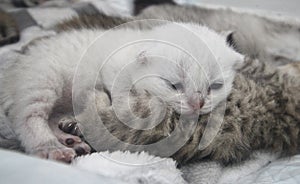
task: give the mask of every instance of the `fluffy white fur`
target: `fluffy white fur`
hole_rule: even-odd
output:
[[[225,99],[231,90],[231,86],[234,76],[234,65],[239,64],[243,61],[243,56],[237,53],[227,45],[224,37],[209,29],[198,25],[188,24],[180,24],[180,26],[174,24],[156,28],[154,38],[160,40],[166,41],[180,47],[180,49],[172,45],[157,43],[148,47],[145,53],[146,66],[142,66],[135,71],[139,79],[146,74],[154,74],[160,77],[150,77],[139,81],[136,85],[138,88],[145,89],[154,95],[157,95],[174,108],[180,113],[184,114],[201,113],[205,113],[209,112],[221,101]],[[147,58],[147,54],[157,56],[161,56],[156,58]],[[219,88],[216,86],[219,84],[223,85]],[[167,61],[161,57],[166,57]],[[175,86],[176,90],[173,89]]]
[[[112,153],[106,152],[102,152],[84,156],[76,158],[72,163],[73,166],[92,172],[100,174],[109,177],[119,179],[128,183],[137,184],[141,183],[162,184],[182,184],[186,183],[182,177],[182,173],[176,168],[176,164],[174,160],[170,159],[156,157],[148,154],[144,152],[138,153],[134,153],[117,151]]]
[[[133,86],[136,90],[147,91],[154,96],[158,97],[168,105],[173,107],[180,113],[187,114],[208,112],[229,94],[234,74],[234,65],[242,61],[243,57],[231,49],[226,43],[224,37],[205,27],[197,25],[180,23],[163,25],[147,31],[128,29],[113,30],[106,33],[100,30],[84,30],[65,33],[40,41],[28,48],[27,52],[19,57],[17,62],[5,72],[1,80],[0,101],[12,124],[14,130],[25,149],[29,153],[54,159],[61,157],[60,153],[66,153],[63,157],[73,157],[74,151],[61,145],[48,127],[48,119],[55,107],[60,107],[64,112],[72,110],[72,105],[81,107],[84,103],[89,90],[107,88],[112,94],[112,98],[124,97]],[[142,39],[149,40],[145,42],[131,43]],[[152,40],[163,40],[164,44]],[[186,52],[179,51],[178,47],[183,48]],[[125,43],[127,47],[121,48]],[[150,74],[150,77],[144,77]],[[117,48],[118,52],[114,53]]]

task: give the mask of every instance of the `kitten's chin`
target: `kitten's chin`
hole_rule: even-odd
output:
[[[212,110],[211,108],[204,108],[199,111],[199,115],[202,115],[210,113]]]
[[[176,110],[176,109],[174,110],[184,118],[194,118],[199,116],[200,114],[199,110],[187,109],[180,109]]]
[[[211,107],[204,107],[202,108],[197,110],[191,109],[179,108],[175,108],[175,111],[179,114],[183,115],[184,116],[195,116],[204,115],[209,113],[213,110],[212,109]]]
[[[207,107],[204,106],[203,108],[195,110],[195,109],[190,108],[174,107],[173,107],[176,112],[184,117],[198,117],[198,116],[210,113],[212,110],[211,106],[207,106]]]

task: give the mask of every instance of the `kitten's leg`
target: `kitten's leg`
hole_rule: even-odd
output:
[[[11,119],[13,127],[22,145],[27,153],[41,157],[59,161],[70,162],[76,155],[74,150],[65,146],[60,143],[53,133],[48,124],[48,119],[58,99],[62,99],[63,89],[63,83],[61,79],[47,77],[42,79],[43,76],[36,77],[39,81],[34,81],[34,78],[30,81],[19,82],[19,84],[15,90],[14,101],[9,109],[9,118]]]
[[[111,108],[111,101],[108,92],[104,90],[97,90],[93,91],[89,91],[86,93],[88,93],[86,102],[87,106],[79,116],[80,117],[91,117],[95,115],[93,114],[89,114],[95,110],[90,108],[92,108],[93,107],[88,104],[96,103],[97,112],[100,113],[100,111],[103,112],[110,112]],[[66,134],[70,136],[70,134],[81,138],[81,140],[85,141],[84,137],[81,131],[81,127],[80,123],[78,123],[74,117],[75,116],[69,116],[69,117],[65,115],[65,117],[61,118],[59,122],[59,125],[55,127],[57,127]],[[89,152],[91,151],[91,147],[89,147]],[[84,148],[84,145],[81,145],[82,148]],[[94,96],[95,94],[95,98],[93,98]],[[83,149],[86,150],[86,149],[87,148]],[[76,148],[75,149],[77,152]]]
[[[78,156],[87,154],[91,152],[91,149],[89,145],[84,142],[84,139],[82,134],[79,128],[79,126],[74,117],[70,115],[62,115],[56,118],[52,118],[49,122],[50,127],[57,138],[58,138],[59,142],[68,147],[73,148]]]
[[[77,116],[79,119],[83,118],[91,118],[95,115],[93,113],[95,109],[93,109],[93,107],[89,104],[95,103],[97,109],[96,111],[101,114],[101,112],[105,112],[106,114],[111,112],[111,101],[108,92],[104,90],[96,90],[94,91],[88,91],[87,94],[86,106],[83,111],[82,113]],[[74,116],[69,116],[69,117],[65,115],[65,117],[60,119],[58,126],[60,130],[67,134],[79,137],[81,138],[81,140],[85,141],[84,135],[82,133],[81,129],[83,125],[77,122]],[[91,147],[88,148],[92,149]],[[94,97],[95,94],[95,99]]]
[[[215,138],[211,144],[205,149],[203,150],[201,154],[206,155],[210,155],[209,158],[215,161],[219,161],[221,163],[226,166],[229,165],[239,163],[245,160],[249,159],[251,151],[250,145],[248,142],[244,141],[244,138],[239,134],[241,133],[237,131],[234,131],[230,132],[224,132]]]

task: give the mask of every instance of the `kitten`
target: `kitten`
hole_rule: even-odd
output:
[[[184,114],[207,113],[229,94],[235,71],[234,66],[242,61],[243,56],[232,50],[226,43],[226,38],[203,26],[179,23],[175,25],[171,23],[156,27],[152,30],[145,31],[129,29],[111,30],[100,42],[95,42],[95,47],[90,47],[82,59],[84,66],[79,65],[80,71],[76,69],[79,59],[89,46],[99,35],[103,34],[103,30],[90,30],[84,29],[79,31],[67,32],[39,41],[27,49],[26,53],[19,56],[18,61],[8,70],[4,72],[4,76],[1,80],[2,86],[0,90],[1,104],[9,119],[12,123],[13,128],[26,152],[46,158],[69,161],[75,156],[75,152],[60,143],[48,126],[48,119],[58,113],[73,113],[73,105],[81,107],[87,96],[88,92],[95,87],[101,89],[105,88],[111,92],[112,99],[123,97],[133,85],[136,90],[149,93],[160,98],[179,112]],[[177,49],[166,44],[150,43],[146,42],[138,45],[130,45],[110,58],[108,64],[102,63],[111,50],[135,39],[150,39],[160,39],[181,46],[192,54],[196,60],[189,56],[179,53]],[[114,78],[123,67],[127,65],[132,62],[121,78],[118,88],[113,89]],[[134,82],[146,73],[162,76],[157,78],[144,78],[135,84]],[[220,68],[215,67],[214,58],[208,56],[206,45],[217,59]],[[206,44],[195,42],[199,36]],[[73,75],[75,81],[79,75],[80,82],[73,83]],[[102,70],[98,71],[100,64],[104,64]],[[186,34],[185,28],[193,33]],[[95,85],[95,76],[99,76]],[[219,73],[223,71],[224,77]],[[152,56],[156,55],[164,59]],[[183,26],[180,31],[179,25]]]
[[[246,59],[245,63],[239,70],[235,78],[231,94],[223,103],[227,103],[224,117],[218,113],[211,116],[209,114],[201,115],[193,133],[180,149],[171,156],[181,165],[188,162],[195,161],[206,158],[212,160],[217,161],[225,165],[237,163],[249,158],[250,154],[255,150],[264,150],[277,153],[281,153],[282,156],[287,156],[295,154],[299,151],[300,125],[300,92],[300,82],[299,78],[266,65],[256,60]],[[118,150],[147,151],[152,154],[160,156],[169,156],[164,153],[168,148],[158,149],[150,149],[142,145],[151,145],[167,138],[175,131],[179,131],[178,136],[173,137],[173,142],[167,146],[171,147],[184,139],[186,134],[180,134],[181,123],[178,115],[174,109],[168,108],[162,118],[157,122],[152,123],[153,119],[149,119],[147,123],[151,123],[156,125],[152,129],[142,130],[133,129],[123,123],[120,119],[120,114],[117,115],[111,105],[107,96],[102,90],[96,93],[96,106],[98,114],[101,118],[101,123],[95,116],[93,106],[87,106],[86,110],[78,116],[78,120],[85,120],[82,124],[82,132],[86,139],[97,151],[112,150]],[[149,102],[153,98],[149,95],[132,93],[130,99],[132,109],[123,109],[123,116],[133,113],[140,117],[146,117],[150,115]],[[205,130],[213,126],[214,122],[223,120],[221,128],[216,136],[208,146],[203,149],[199,149],[199,144]],[[189,124],[186,119],[182,119],[183,126]],[[216,113],[220,108],[222,111],[222,103],[216,107]],[[90,98],[89,104],[94,104],[94,98]],[[61,129],[67,132],[63,125]],[[212,124],[207,124],[209,119]],[[137,149],[134,145],[140,145]],[[119,139],[124,143],[120,144]]]
[[[226,109],[221,131],[209,146],[205,150],[199,151],[194,158],[206,156],[213,160],[221,161],[222,163],[226,164],[239,162],[248,158],[250,152],[254,150],[263,149],[268,151],[281,153],[282,157],[295,154],[299,151],[300,125],[300,96],[299,92],[300,88],[300,82],[299,77],[288,73],[284,73],[279,69],[275,70],[274,68],[262,63],[257,60],[248,60],[245,64],[239,71],[235,79],[234,86],[231,94],[228,98],[226,104]],[[203,122],[208,117],[203,117]]]

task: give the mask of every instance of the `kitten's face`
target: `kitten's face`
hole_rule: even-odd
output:
[[[136,84],[139,89],[143,89],[155,96],[157,96],[168,105],[174,108],[178,113],[187,115],[194,114],[204,114],[209,112],[217,105],[227,97],[231,90],[232,84],[235,74],[235,65],[243,62],[243,56],[237,53],[227,45],[225,37],[209,32],[204,41],[206,45],[214,55],[208,53],[209,51],[196,43],[182,43],[189,52],[194,58],[180,52],[178,50],[165,45],[156,45],[151,49],[144,51],[143,58],[137,60],[142,60],[137,71],[139,71],[140,76],[144,75]]]

